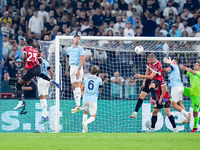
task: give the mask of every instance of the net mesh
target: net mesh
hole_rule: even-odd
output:
[[[84,77],[90,75],[90,69],[92,65],[98,65],[100,68],[100,72],[98,76],[103,79],[103,92],[99,96],[96,121],[91,124],[88,127],[89,132],[146,132],[148,129],[148,122],[151,117],[151,113],[153,109],[149,101],[150,95],[146,97],[141,108],[139,110],[137,119],[130,119],[129,117],[134,110],[140,93],[139,87],[141,86],[143,81],[139,79],[135,80],[133,77],[136,73],[145,74],[146,68],[146,57],[150,52],[154,52],[157,58],[162,64],[164,69],[167,65],[163,63],[163,57],[178,57],[185,66],[193,68],[193,64],[199,59],[200,53],[200,42],[196,40],[192,41],[186,40],[161,41],[159,40],[143,41],[136,39],[130,40],[112,40],[112,38],[106,40],[104,38],[97,40],[81,40],[80,45],[84,47],[86,55],[84,65]],[[56,77],[55,67],[55,58],[56,44],[59,44],[60,59],[59,68],[59,81],[61,85],[60,96],[60,132],[82,132],[82,119],[83,111],[76,114],[71,114],[71,110],[75,105],[70,79],[65,76],[66,54],[67,47],[71,46],[73,43],[73,37],[69,37],[71,38],[59,40],[59,43],[44,41],[40,41],[40,48],[43,50],[44,58],[50,62],[52,69]],[[27,104],[28,115],[21,116],[14,111],[10,111],[15,104],[16,106],[16,100],[9,100],[5,102],[1,100],[2,105],[1,111],[2,125],[1,132],[55,132],[56,124],[55,125],[56,111],[56,102],[55,98],[56,92],[55,87],[50,87],[47,101],[48,107],[48,113],[50,121],[40,126],[38,123],[42,114],[41,105],[39,100],[29,100]],[[158,115],[158,120],[156,126],[156,130],[160,132],[172,132],[172,127],[162,108]],[[190,124],[181,125],[180,123],[183,119],[183,115],[171,108],[172,115],[174,115],[175,120],[178,130],[182,132],[189,132],[193,125],[193,116]],[[192,113],[191,101],[185,96],[183,102],[186,108],[186,111]],[[143,46],[145,51],[141,54],[137,54],[134,52],[134,48],[139,45]],[[182,75],[182,80],[185,86],[190,86],[189,79]],[[117,78],[120,82],[114,82],[112,81]],[[166,83],[169,83],[166,75],[165,77]]]

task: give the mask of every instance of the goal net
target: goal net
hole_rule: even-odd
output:
[[[101,68],[98,76],[103,80],[103,92],[99,95],[96,121],[88,125],[89,132],[146,132],[148,129],[148,122],[151,118],[151,114],[153,109],[149,101],[150,95],[146,97],[136,119],[130,119],[129,116],[133,113],[140,93],[139,89],[142,84],[143,80],[134,78],[135,73],[145,74],[147,61],[147,55],[152,52],[156,55],[156,57],[162,64],[164,69],[169,66],[163,63],[163,58],[167,57],[175,58],[175,57],[179,58],[184,65],[188,67],[193,68],[194,63],[199,60],[200,52],[200,39],[196,38],[178,38],[156,37],[96,37],[82,36],[81,39],[80,44],[85,50],[84,74],[84,78],[90,74],[90,69],[92,65],[97,65]],[[47,59],[50,63],[55,75],[55,80],[61,84],[61,90],[51,87],[49,91],[48,100],[48,110],[50,121],[42,125],[38,125],[38,117],[35,117],[35,127],[32,131],[51,132],[82,132],[82,118],[83,112],[79,112],[75,114],[71,114],[71,110],[75,105],[75,101],[73,95],[70,79],[65,76],[66,52],[67,48],[73,44],[73,36],[57,36],[54,41],[40,41],[40,46],[43,51],[45,59]],[[158,120],[155,128],[157,132],[172,132],[173,129],[168,118],[165,114],[162,108],[158,114]],[[175,110],[171,108],[171,112],[174,117],[179,132],[189,132],[193,126],[193,116],[190,124],[181,125],[180,123],[183,119],[183,115]],[[184,97],[183,102],[186,108],[186,111],[192,113],[191,101],[188,97]],[[34,113],[40,109],[37,116],[41,117],[40,101],[37,101],[37,106],[30,110]],[[141,55],[134,52],[134,48],[140,45],[144,47],[144,51]],[[186,76],[181,75],[184,86],[190,86],[189,80]],[[165,77],[166,84],[170,83],[169,82],[166,75]],[[24,120],[27,117],[23,116]],[[169,87],[168,90],[170,92]]]

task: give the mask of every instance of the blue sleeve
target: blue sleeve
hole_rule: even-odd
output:
[[[86,78],[85,78],[82,83],[85,85],[85,82]]]
[[[70,47],[68,47],[67,50],[67,55],[69,55]]]
[[[80,56],[85,56],[85,52],[83,48],[81,46],[80,48]]]

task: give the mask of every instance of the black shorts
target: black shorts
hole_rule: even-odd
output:
[[[146,79],[145,86],[142,90],[143,91],[147,93],[151,92],[150,91],[149,86],[151,83],[155,83],[155,88],[159,87],[161,82],[162,81],[156,80],[152,80]]]
[[[170,104],[169,103],[165,103],[165,105],[163,105],[161,103],[161,105],[157,102],[159,101],[156,101],[157,107],[153,108],[156,109],[162,109],[163,107],[164,106],[164,108],[170,108]]]
[[[31,80],[33,77],[38,76],[41,74],[41,70],[40,65],[37,66],[33,68],[29,69],[28,69],[27,73],[22,76],[21,78],[25,81],[26,81],[26,82]]]

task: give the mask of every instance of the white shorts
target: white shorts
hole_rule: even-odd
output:
[[[171,102],[178,102],[182,100],[183,98],[184,87],[172,87],[171,90]]]
[[[78,79],[76,78],[76,74],[78,70],[78,66],[74,65],[70,65],[70,75],[71,83],[78,82],[82,82],[83,74],[83,68],[81,68],[80,73],[80,75]]]
[[[93,101],[84,101],[83,104],[82,109],[85,111],[89,111],[90,115],[96,115],[97,109],[97,102]]]
[[[39,96],[46,95],[48,95],[49,85],[50,87],[50,82],[41,78],[39,78],[38,81],[38,92]]]

